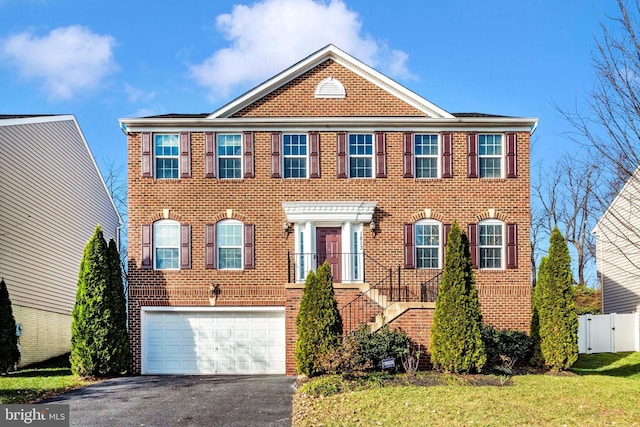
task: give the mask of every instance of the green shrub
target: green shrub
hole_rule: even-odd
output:
[[[342,333],[342,320],[335,300],[331,273],[329,264],[325,262],[322,266],[318,267],[317,273],[311,272],[307,277],[298,315],[296,319],[297,332],[298,336],[296,343],[295,354],[296,368],[299,373],[310,377],[324,373],[323,360],[334,348],[340,345]]]
[[[451,228],[446,249],[445,264],[442,278],[438,294],[431,333],[431,361],[436,369],[440,369],[446,372],[457,373],[468,373],[472,371],[480,371],[486,362],[486,357],[480,329],[482,324],[482,320],[477,293],[475,287],[468,238],[461,231],[455,220]]]
[[[96,376],[100,377],[120,375],[126,372],[130,363],[130,353],[126,327],[126,308],[120,268],[119,256],[113,242],[111,250],[103,237],[102,229],[98,226],[86,245],[80,267],[75,306],[72,313],[72,331],[70,360],[73,373],[82,376]]]
[[[12,369],[19,360],[20,356],[18,345],[18,339],[16,335],[16,323],[13,315],[11,302],[6,284],[4,279],[0,279],[0,372],[4,373]]]
[[[487,357],[487,363],[484,367],[494,368],[496,367],[513,375],[513,368],[520,362],[527,360],[531,355],[533,341],[525,332],[505,329],[503,330],[497,330],[492,326],[488,325],[484,325],[482,329],[482,337],[485,347],[485,353]]]
[[[573,282],[571,270],[571,260],[567,243],[556,226],[551,235],[548,255],[543,258],[539,268],[538,277],[534,291],[533,300],[532,336],[536,338],[534,356],[533,361],[542,361],[546,367],[555,370],[562,370],[570,368],[577,359],[578,355],[577,334],[578,322],[573,291]]]
[[[372,369],[382,369],[382,360],[386,358],[394,358],[397,367],[401,365],[401,357],[407,353],[409,347],[412,343],[407,334],[399,328],[391,330],[386,323],[381,329],[375,332],[371,332],[367,325],[363,325],[355,331],[353,335],[359,346],[362,359],[369,361]]]
[[[354,334],[349,334],[343,338],[341,345],[335,347],[328,352],[321,356],[321,363],[325,371],[330,374],[341,374],[345,379],[350,379],[361,376],[373,368],[371,361],[363,356],[360,343],[356,338]]]

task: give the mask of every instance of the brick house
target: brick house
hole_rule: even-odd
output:
[[[210,114],[176,114],[119,120],[128,139],[129,189],[129,321],[136,373],[294,373],[295,320],[307,273],[325,260],[331,264],[336,295],[346,331],[363,322],[380,325],[382,317],[392,327],[403,327],[415,340],[427,346],[448,231],[454,219],[468,232],[484,320],[498,327],[527,330],[530,319],[530,167],[529,160],[530,138],[538,119],[468,113],[450,114],[330,44]]]

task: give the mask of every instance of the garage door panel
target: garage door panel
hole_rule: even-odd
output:
[[[145,312],[145,319],[143,333],[143,373],[172,374],[285,374],[285,332],[283,311],[177,311],[158,311],[150,310]]]

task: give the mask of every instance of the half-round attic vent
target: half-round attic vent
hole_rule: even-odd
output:
[[[314,94],[316,98],[344,98],[346,94],[344,87],[340,81],[331,77],[328,77],[319,82],[317,86]]]

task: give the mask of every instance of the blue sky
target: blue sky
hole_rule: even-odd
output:
[[[563,1],[551,0],[507,0],[461,1],[293,0],[229,1],[225,0],[143,1],[0,0],[0,114],[75,114],[100,167],[109,159],[126,166],[126,139],[118,127],[117,118],[169,113],[199,113],[212,111],[330,42],[449,112],[478,112],[540,118],[539,128],[534,135],[533,163],[574,147],[564,134],[571,130],[553,105],[568,110],[584,109],[586,95],[594,83],[590,59],[600,22],[616,12],[615,2],[602,0]]]

